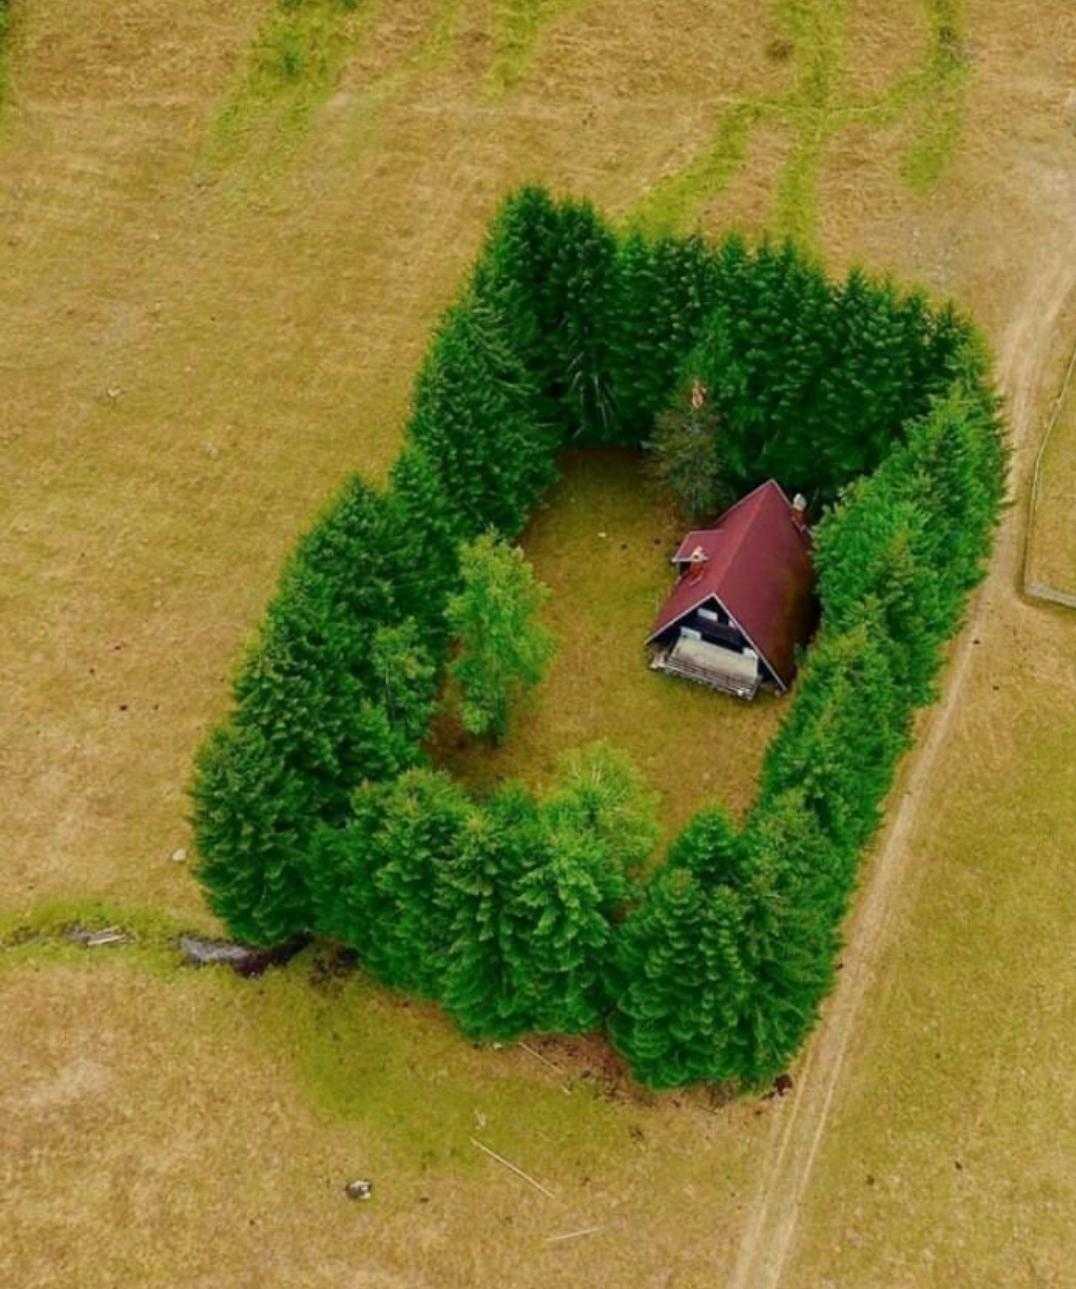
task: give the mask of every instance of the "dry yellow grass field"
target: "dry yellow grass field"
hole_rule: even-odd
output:
[[[545,1],[534,30],[511,26],[502,0],[386,0],[318,37],[327,71],[260,103],[250,55],[275,19],[270,1],[166,6],[159,0],[14,0],[0,141],[0,433],[4,454],[2,778],[7,926],[41,922],[50,899],[154,911],[161,925],[213,926],[187,868],[168,857],[189,842],[183,794],[193,750],[227,703],[227,678],[294,540],[347,470],[380,477],[397,452],[415,363],[505,190],[529,178],[591,198],[616,216],[691,228],[793,231],[815,244],[835,271],[857,261],[956,297],[1000,350],[1035,346],[1039,298],[1071,268],[1076,230],[1076,139],[1065,109],[1076,46],[1076,14],[1064,0],[796,1]],[[714,1105],[701,1093],[661,1100],[628,1095],[593,1050],[550,1050],[569,1082],[521,1049],[476,1052],[438,1018],[361,983],[311,984],[312,952],[258,983],[176,970],[150,920],[140,949],[60,950],[49,939],[1,953],[0,1122],[5,1172],[0,1277],[14,1286],[102,1285],[631,1286],[707,1289],[728,1279],[787,1103]],[[903,851],[908,878],[898,890],[782,1271],[787,1286],[1065,1285],[1076,1266],[1071,918],[1065,876],[1074,796],[1076,618],[1017,597],[1021,507],[1011,509],[968,666]],[[550,688],[503,768],[541,778],[562,743],[607,732],[646,754],[645,734],[585,708],[569,639]],[[573,557],[585,544],[590,479],[582,466],[533,526],[532,554],[565,606],[590,594]],[[612,470],[607,505],[631,552],[644,550],[652,521]],[[666,774],[700,727],[704,696],[674,688],[653,700],[685,733]],[[1041,382],[1012,367],[1006,393],[1044,411],[1062,367],[1060,336]],[[473,1148],[473,1134],[553,1190],[552,1201]],[[375,1179],[375,1201],[350,1205],[339,1188],[353,1174]],[[1016,499],[1024,503],[1034,435],[1015,454]],[[655,588],[636,568],[622,620]],[[665,788],[670,819],[694,808]],[[592,1226],[600,1232],[550,1245],[548,1238]]]

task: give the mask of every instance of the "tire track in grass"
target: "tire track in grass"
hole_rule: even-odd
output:
[[[330,96],[348,59],[359,49],[381,15],[389,15],[388,0],[273,0],[232,90],[213,123],[203,157],[210,168],[227,168],[245,161],[272,175],[284,166],[310,128],[314,113]],[[379,110],[406,87],[413,77],[448,62],[456,51],[466,0],[439,0],[431,15],[427,32],[398,64],[372,80],[351,105],[353,143],[361,147],[374,137]],[[494,53],[485,81],[485,95],[494,99],[504,96],[523,79],[537,52],[543,32],[554,21],[585,5],[588,0],[494,0],[491,18]]]
[[[493,21],[494,57],[486,79],[486,92],[491,97],[499,97],[510,91],[522,80],[535,56],[542,33],[553,21],[583,7],[588,0],[494,0]]]
[[[368,34],[384,6],[384,0],[273,0],[232,90],[211,127],[205,157],[211,167],[226,167],[250,155],[256,138],[266,143],[263,163],[271,170],[293,151],[309,127],[314,111],[329,97],[348,58]]]
[[[944,680],[942,700],[929,716],[929,724],[903,774],[893,814],[874,855],[846,935],[847,944],[837,987],[824,1005],[821,1022],[800,1059],[793,1094],[775,1116],[768,1155],[749,1214],[745,1233],[727,1289],[778,1289],[795,1242],[801,1210],[844,1068],[851,1040],[890,929],[894,902],[908,868],[909,842],[917,826],[948,732],[960,707],[961,695],[973,653],[972,643],[996,596],[1013,593],[1020,560],[1022,516],[1014,507],[1005,511],[987,577],[979,591]],[[1063,254],[1039,266],[1004,340],[998,372],[1000,385],[1007,398],[1012,448],[1020,448],[1036,426],[1035,405],[1058,320],[1076,286],[1076,266]]]
[[[816,245],[818,224],[817,184],[827,145],[841,131],[856,122],[885,129],[907,115],[915,119],[916,131],[900,162],[900,176],[912,190],[923,192],[936,183],[955,148],[963,113],[963,92],[968,66],[962,33],[962,15],[958,0],[924,0],[931,33],[921,64],[879,94],[863,99],[842,97],[846,76],[846,29],[849,9],[848,0],[772,0],[772,20],[791,45],[795,78],[785,95],[726,99],[711,140],[680,172],[658,183],[635,207],[629,222],[652,232],[676,231],[698,219],[704,206],[722,193],[745,162],[751,129],[760,122],[778,122],[792,133],[792,149],[776,180],[771,227],[777,236],[792,238],[811,250]]]

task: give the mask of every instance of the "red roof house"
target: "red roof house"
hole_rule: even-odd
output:
[[[790,502],[778,484],[771,479],[741,499],[708,528],[689,532],[672,558],[680,577],[657,615],[647,642],[655,648],[652,667],[749,698],[764,684],[783,694],[795,678],[795,648],[806,643],[814,624],[813,573],[810,555],[811,541],[802,497]]]

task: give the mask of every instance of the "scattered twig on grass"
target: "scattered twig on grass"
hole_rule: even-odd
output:
[[[531,1047],[526,1043],[521,1041],[517,1045],[559,1075],[563,1076],[563,1070],[556,1064],[547,1058],[537,1050]],[[562,1083],[560,1086],[562,1091],[567,1095],[571,1095],[571,1088],[566,1084]]]
[[[473,1137],[470,1137],[471,1143],[516,1174],[549,1198],[555,1198],[554,1194],[536,1180],[508,1160]]]
[[[603,1225],[598,1225],[563,1234],[547,1237],[545,1243],[551,1243],[564,1241],[573,1239],[595,1233],[605,1229]]]
[[[82,927],[76,927],[69,929],[66,938],[87,948],[99,947],[107,945],[129,943],[133,937],[118,926],[111,926],[95,931],[91,931]]]

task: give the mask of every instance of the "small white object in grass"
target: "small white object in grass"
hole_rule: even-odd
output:
[[[174,850],[171,855],[171,860],[177,863],[181,863],[187,861],[187,852],[186,848],[181,847]]]
[[[600,531],[598,534],[599,538],[605,539],[607,537],[607,533],[604,531]]]
[[[373,1182],[362,1179],[355,1179],[347,1183],[344,1188],[346,1195],[353,1200],[368,1200],[372,1198],[373,1190]]]

